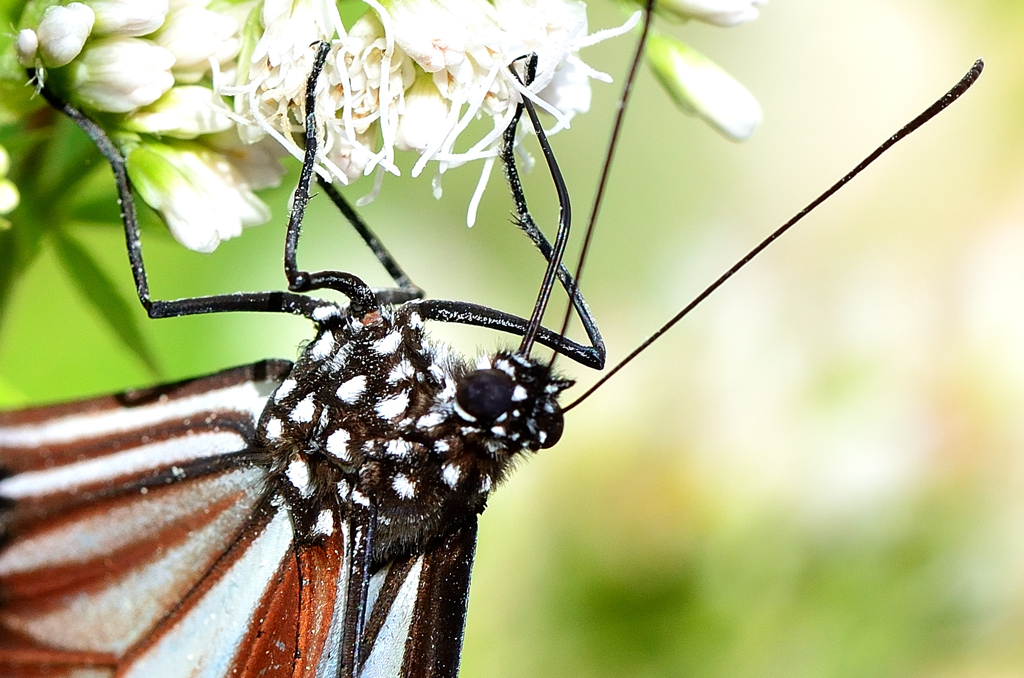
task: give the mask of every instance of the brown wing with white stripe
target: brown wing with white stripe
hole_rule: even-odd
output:
[[[261,670],[262,675],[291,675],[300,624],[310,625],[300,610],[331,611],[332,605],[300,607],[300,579],[311,557],[295,547],[290,517],[274,497],[267,470],[250,444],[265,401],[291,368],[287,362],[266,362],[171,386],[66,405],[0,414],[0,492],[3,547],[0,551],[0,674],[7,676],[221,676],[238,667],[269,639],[274,643],[263,653],[281,657],[281,672]],[[264,628],[253,631],[253,619],[262,619]]]
[[[454,678],[458,673],[478,524],[475,515],[467,524],[428,543],[423,553],[394,560],[372,577],[367,605],[369,610],[363,644],[370,649],[358,678]]]
[[[359,678],[452,677],[457,675],[476,533],[476,519],[431,541],[422,553],[396,559],[368,579],[374,511],[351,505],[326,504],[314,533],[301,534],[278,485],[282,480],[266,450],[254,446],[257,423],[268,399],[290,370],[288,362],[266,362],[179,384],[71,404],[0,414],[0,531],[0,675],[16,678],[187,677],[335,678],[357,674]],[[351,669],[357,650],[364,659],[358,672]]]

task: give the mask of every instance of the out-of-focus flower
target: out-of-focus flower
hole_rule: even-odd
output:
[[[82,0],[63,5],[68,0],[44,0],[26,5],[13,47],[20,66],[37,69],[36,83],[45,83],[56,96],[72,103],[100,125],[128,159],[132,177],[143,199],[163,217],[177,239],[192,250],[211,251],[222,240],[239,234],[243,227],[268,220],[270,212],[252,191],[278,184],[283,173],[279,149],[264,143],[252,145],[241,143],[235,115],[213,87],[214,78],[234,77],[241,42],[238,21],[257,6],[257,0],[229,0],[210,7],[210,0]],[[0,178],[0,202],[18,194]],[[40,99],[31,100],[31,87],[24,101],[13,102],[28,110]],[[291,75],[304,86],[308,64]],[[282,6],[287,9],[291,2],[268,0],[268,4]],[[257,38],[253,35],[246,53],[250,55]],[[29,79],[15,70],[23,85]],[[314,0],[322,10],[325,0]]]
[[[224,155],[194,143],[165,144],[156,142],[145,142],[130,150],[126,158],[128,173],[134,185],[146,202],[160,213],[174,237],[187,248],[201,252],[212,252],[221,241],[241,235],[243,227],[264,223],[270,216],[268,207],[255,196],[243,176]]]
[[[10,163],[9,155],[4,147],[0,146],[0,216],[8,214],[14,210],[18,205],[20,201],[20,196],[16,186],[6,176],[9,169]],[[5,220],[0,219],[0,226],[7,223]]]
[[[130,131],[174,137],[180,139],[193,139],[201,135],[218,133],[229,129],[235,125],[228,115],[230,111],[218,95],[208,88],[196,85],[183,85],[171,89],[154,103],[134,111],[125,117],[122,127]]]
[[[29,68],[34,67],[39,45],[38,36],[36,32],[32,29],[22,29],[17,36],[15,44],[15,48],[19,64],[25,68]]]
[[[95,18],[93,10],[84,4],[73,2],[66,6],[54,5],[46,9],[35,31],[40,55],[44,64],[50,67],[60,67],[69,63],[81,53],[84,45],[92,30]]]
[[[99,34],[129,37],[137,37],[151,34],[162,25],[168,12],[168,0],[86,0],[86,4],[96,13],[95,32]]]
[[[749,91],[727,73],[703,55],[687,45],[664,35],[652,33],[646,49],[647,57],[653,71],[680,108],[698,116],[728,138],[738,141],[748,139],[761,121],[762,113],[757,101]]]
[[[753,20],[758,17],[758,6],[765,4],[766,0],[659,0],[656,6],[658,12],[668,14],[683,19],[695,19],[723,27],[728,27]]]
[[[174,78],[170,71],[175,62],[174,54],[146,39],[113,37],[92,41],[79,59],[73,64],[71,92],[73,101],[99,111],[121,113],[152,104],[173,86]]]
[[[176,60],[172,71],[177,82],[196,83],[210,70],[210,59],[215,60],[219,64],[225,64],[236,56],[239,50],[238,23],[233,17],[196,6],[183,6],[172,11],[163,25],[153,38],[156,43],[171,52]]]

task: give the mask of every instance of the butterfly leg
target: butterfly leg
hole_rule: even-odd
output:
[[[310,198],[310,186],[315,169],[318,144],[315,108],[316,102],[316,86],[330,50],[330,43],[321,41],[307,83],[305,101],[305,153],[299,182],[295,191],[289,220],[285,246],[285,271],[291,292],[302,292],[320,289],[333,289],[349,297],[352,302],[352,312],[355,317],[360,317],[376,309],[380,302],[402,302],[423,297],[423,290],[413,285],[394,259],[345,200],[327,181],[321,178],[319,184],[368,245],[399,287],[374,293],[361,279],[352,274],[339,271],[308,272],[299,269],[296,259],[299,238],[307,204]]]
[[[504,134],[500,155],[516,208],[516,222],[550,264],[554,255],[555,250],[536,224],[530,213],[515,160],[515,136],[524,108],[528,112],[543,153],[548,163],[559,199],[561,220],[556,245],[564,230],[567,238],[570,212],[568,192],[549,143],[536,115],[532,102],[524,97]],[[605,350],[604,343],[594,318],[576,282],[563,263],[559,261],[555,274],[568,295],[592,346],[603,357]],[[529,84],[535,78],[537,55],[532,55],[526,59],[525,83]],[[513,76],[520,78],[514,71]]]
[[[174,300],[155,300],[151,297],[143,255],[137,212],[124,158],[102,128],[74,107],[59,98],[44,86],[40,93],[52,106],[72,119],[92,140],[111,167],[117,189],[129,260],[139,300],[151,318],[174,317],[210,313],[233,312],[237,311],[290,313],[312,318],[317,309],[333,306],[327,302],[287,292],[257,292],[207,296]]]

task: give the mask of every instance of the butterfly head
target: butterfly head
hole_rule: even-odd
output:
[[[524,450],[532,451],[553,446],[561,436],[563,428],[563,417],[557,398],[573,382],[553,376],[548,365],[516,353],[501,352],[492,356],[484,356],[477,362],[476,369],[468,372],[457,383],[454,402],[454,413],[461,421],[463,434],[482,441],[490,451],[504,450],[512,453]]]

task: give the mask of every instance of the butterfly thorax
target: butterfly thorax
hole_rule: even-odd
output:
[[[571,382],[554,378],[548,366],[507,351],[482,357],[472,367],[442,344],[430,341],[413,304],[357,321],[340,312],[322,322],[316,339],[307,347],[262,414],[257,441],[270,452],[275,481],[284,500],[290,504],[298,533],[313,539],[328,535],[355,505],[375,513],[374,557],[378,559],[414,549],[484,509],[489,491],[505,477],[518,455],[552,445],[561,433],[562,417],[556,398]]]

